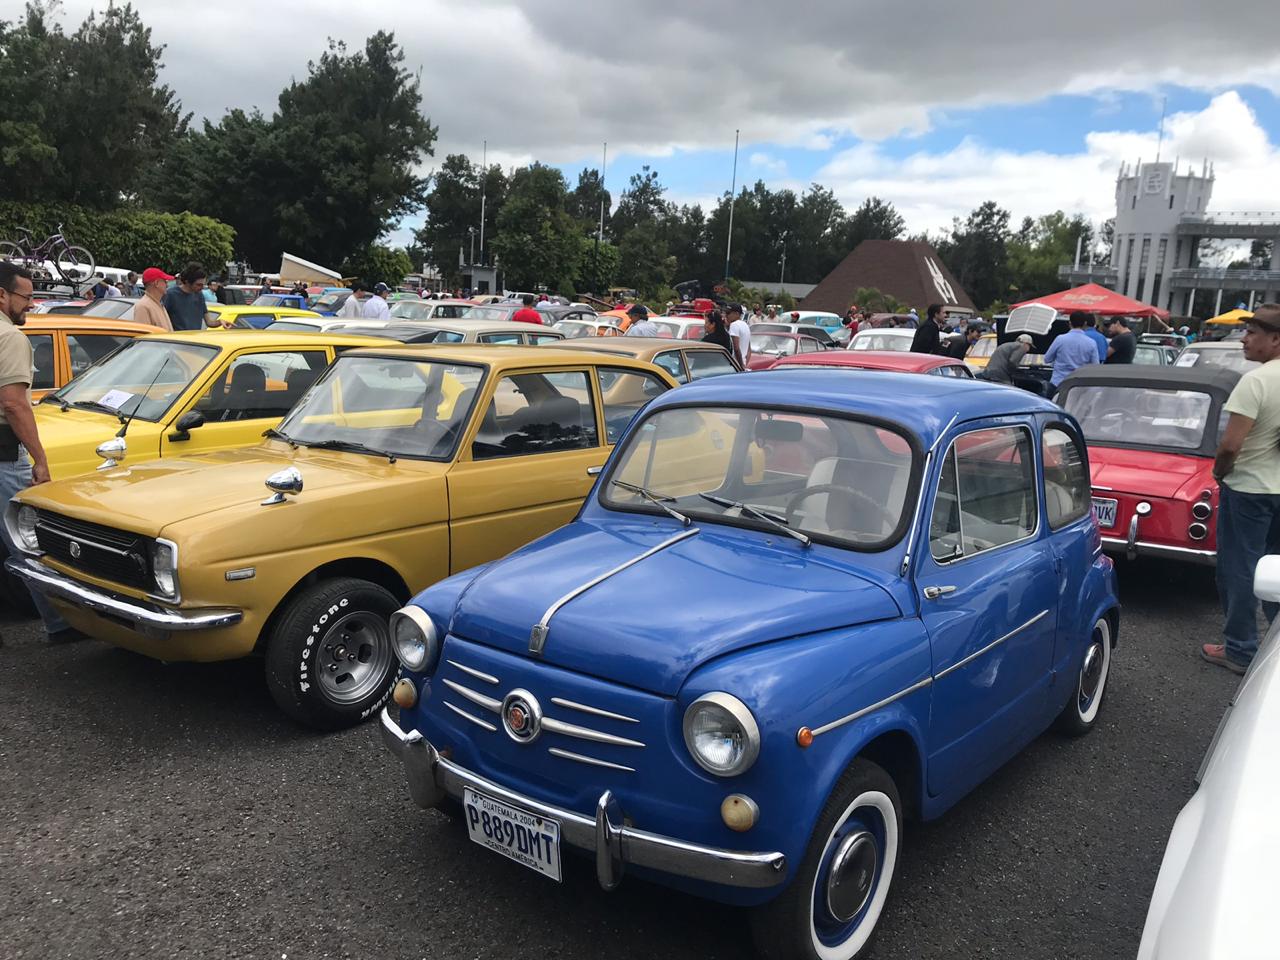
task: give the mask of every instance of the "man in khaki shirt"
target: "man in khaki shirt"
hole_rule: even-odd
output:
[[[43,483],[50,479],[47,459],[39,437],[30,397],[30,386],[33,375],[33,352],[28,339],[18,328],[23,325],[34,291],[31,273],[13,263],[0,260],[0,504],[6,507],[13,496],[34,483]],[[82,634],[70,627],[50,605],[43,594],[31,590],[32,599],[44,622],[48,639],[53,643],[82,638]],[[22,555],[17,545],[11,542],[6,531],[3,537],[9,552],[17,558]]]
[[[1222,644],[1203,644],[1201,657],[1236,673],[1244,673],[1258,649],[1257,604],[1253,591],[1255,568],[1263,555],[1280,553],[1280,304],[1268,303],[1258,308],[1248,322],[1243,347],[1245,358],[1262,364],[1243,375],[1223,408],[1230,416],[1220,442],[1213,473],[1220,486],[1217,519],[1217,581],[1225,618]],[[1264,615],[1272,621],[1280,610],[1277,603],[1262,603]]]
[[[169,282],[175,278],[156,267],[145,269],[142,276],[143,294],[134,309],[133,320],[150,324],[164,331],[173,331],[172,323],[167,311],[161,302]]]

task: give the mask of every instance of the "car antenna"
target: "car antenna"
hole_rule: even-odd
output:
[[[130,413],[127,418],[117,412],[122,419],[122,425],[115,436],[119,438],[125,438],[128,429],[142,401],[150,392],[154,386],[172,358],[172,354],[168,354],[157,370],[156,374]]]

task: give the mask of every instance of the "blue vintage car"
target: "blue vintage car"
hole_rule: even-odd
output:
[[[699,381],[655,399],[631,425],[574,522],[503,559],[438,582],[393,617],[393,634],[406,673],[395,689],[400,721],[383,711],[380,737],[403,762],[414,801],[461,812],[475,841],[557,880],[565,850],[587,853],[606,890],[629,872],[716,900],[752,906],[757,943],[767,956],[850,958],[862,953],[880,916],[900,858],[903,817],[936,818],[1055,721],[1067,734],[1086,734],[1097,722],[1119,625],[1114,575],[1092,516],[1087,452],[1077,423],[1063,410],[1026,392],[978,382],[874,372],[804,370]]]

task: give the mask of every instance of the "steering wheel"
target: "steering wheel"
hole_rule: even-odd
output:
[[[897,526],[897,518],[871,496],[858,489],[836,484],[820,484],[798,491],[787,503],[785,516],[789,525],[793,521],[799,504],[812,496],[825,493],[842,495],[871,507],[890,528]]]

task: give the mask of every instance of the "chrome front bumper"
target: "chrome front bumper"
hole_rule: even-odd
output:
[[[6,561],[5,569],[25,581],[29,587],[46,595],[115,619],[129,622],[137,628],[155,631],[193,631],[231,626],[241,621],[243,611],[233,608],[207,608],[188,610],[168,608],[104,591],[61,573],[31,558],[13,558]]]
[[[620,883],[626,864],[654,869],[663,873],[732,887],[765,889],[779,885],[786,877],[786,856],[780,852],[752,853],[702,846],[622,825],[623,817],[615,797],[606,789],[597,802],[594,819],[569,810],[535,801],[465,769],[445,758],[417,731],[404,732],[384,707],[379,717],[379,734],[386,748],[403,762],[412,799],[424,808],[436,807],[446,796],[461,800],[465,787],[561,823],[561,838],[569,845],[594,854],[597,878],[603,889],[612,890]]]

